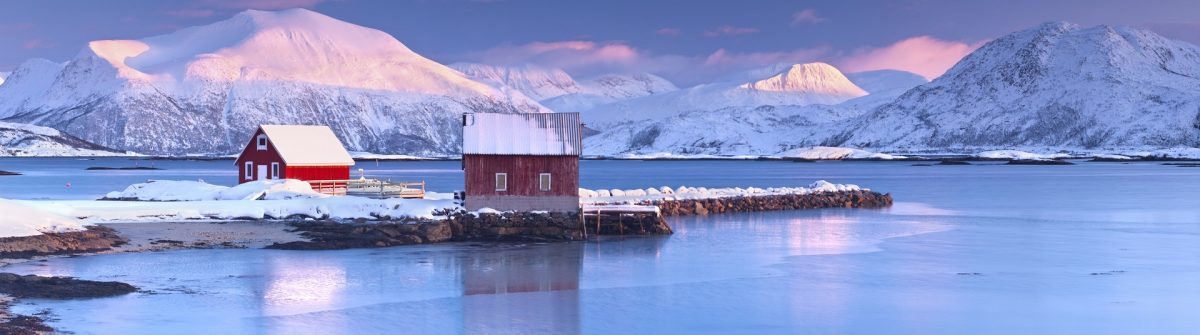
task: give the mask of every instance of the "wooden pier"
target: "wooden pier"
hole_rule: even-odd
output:
[[[426,193],[425,189],[426,185],[424,181],[416,182],[396,182],[373,179],[352,179],[348,180],[318,180],[308,181],[314,191],[324,194],[340,196],[347,195],[374,198],[394,198],[417,199],[424,198]]]
[[[661,212],[657,206],[649,205],[594,205],[586,204],[581,207],[581,220],[585,237],[589,235],[638,235],[671,234],[671,228],[667,225]]]

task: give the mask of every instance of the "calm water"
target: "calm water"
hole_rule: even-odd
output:
[[[907,333],[940,334],[989,333],[1195,333],[1200,327],[1200,205],[1195,191],[1200,184],[1200,170],[1147,163],[1061,166],[912,166],[908,163],[674,162],[585,161],[582,166],[583,187],[712,186],[802,186],[817,179],[856,184],[894,194],[899,203],[889,210],[825,210],[722,215],[671,219],[676,235],[569,243],[517,245],[453,244],[342,251],[194,250],[57,259],[8,267],[4,271],[126,281],[153,292],[113,298],[62,302],[32,300],[15,307],[20,312],[52,311],[57,327],[80,334],[233,333],[322,334],[405,333],[619,334],[700,333]],[[87,166],[124,166],[148,162],[122,160],[0,159],[0,169],[27,173],[17,177],[0,177],[0,198],[92,198],[144,179],[201,179],[232,184],[235,170],[231,162],[153,162],[166,171],[82,171]],[[429,182],[432,190],[447,191],[462,187],[458,162],[360,162],[369,176]]]

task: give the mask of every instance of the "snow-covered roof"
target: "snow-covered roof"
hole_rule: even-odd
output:
[[[463,154],[522,155],[582,155],[582,125],[579,113],[502,114],[494,113],[473,113],[464,115],[463,136]]]
[[[293,166],[320,166],[343,165],[354,165],[354,161],[341,142],[328,126],[301,125],[262,125],[261,128],[286,164]]]

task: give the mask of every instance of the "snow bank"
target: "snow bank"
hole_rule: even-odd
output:
[[[83,225],[79,220],[25,205],[19,202],[0,198],[0,234],[0,238],[7,237],[33,236],[48,233],[79,231],[84,229]]]
[[[291,179],[248,182],[232,187],[209,184],[201,181],[152,180],[146,183],[132,184],[123,191],[108,193],[104,198],[113,199],[149,201],[191,201],[214,200],[250,200],[262,198],[268,200],[280,200],[298,198],[318,198],[327,196],[313,191],[307,182]]]
[[[1070,155],[1061,153],[1049,154],[1039,154],[1016,150],[992,150],[978,153],[974,156],[979,158],[990,159],[1024,160],[1050,160],[1070,157]]]
[[[161,202],[137,201],[90,201],[86,200],[72,201],[20,201],[24,205],[66,216],[79,218],[85,222],[129,222],[207,220],[264,219],[281,219],[293,217],[340,219],[426,218],[438,218],[433,213],[438,210],[460,208],[454,200],[404,199],[374,199],[350,196],[316,198],[296,198],[284,200],[212,200]]]
[[[580,188],[581,203],[586,205],[595,204],[629,204],[647,201],[696,199],[726,198],[730,197],[805,194],[825,192],[868,190],[852,184],[834,184],[820,179],[806,187],[753,188],[712,188],[680,186],[674,189],[665,186],[657,189],[650,188],[644,189],[620,190],[600,190],[596,191]]]
[[[1176,159],[1200,159],[1200,148],[1186,147],[1174,147],[1176,148],[1171,148],[1142,151],[1132,151],[1120,152],[1119,154],[1124,156],[1139,157],[1162,157]]]
[[[642,160],[695,160],[716,159],[739,160],[753,160],[762,157],[755,155],[722,155],[700,154],[683,154],[667,152],[656,152],[652,153],[630,153],[618,155],[611,157],[617,159]],[[595,158],[600,156],[587,156],[590,158]]]
[[[784,158],[796,158],[814,160],[832,160],[855,159],[868,159],[885,160],[904,159],[908,157],[904,156],[894,155],[883,153],[875,153],[859,149],[840,147],[833,147],[816,146],[812,147],[798,148],[781,152],[777,155]]]

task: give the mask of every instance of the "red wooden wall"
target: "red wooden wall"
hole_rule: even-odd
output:
[[[285,166],[282,178],[305,180],[305,181],[314,180],[348,180],[350,177],[350,166]]]
[[[579,174],[579,156],[495,155],[463,155],[463,167],[465,174],[465,191],[468,196],[475,195],[561,196],[578,196]],[[508,191],[495,191],[495,173],[508,173]],[[539,191],[539,173],[552,173],[551,191]]]

